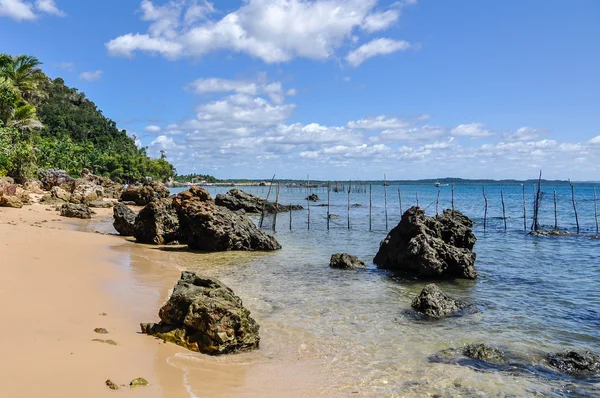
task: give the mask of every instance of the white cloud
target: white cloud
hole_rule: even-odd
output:
[[[484,129],[484,125],[481,123],[473,123],[469,124],[462,124],[451,130],[451,134],[455,136],[462,136],[474,138],[479,138],[488,137],[494,134],[491,131]]]
[[[154,125],[149,125],[144,128],[144,131],[152,133],[157,133],[161,131],[161,127]]]
[[[71,62],[62,62],[58,64],[57,63],[57,67],[62,70],[67,70],[65,71],[73,72],[75,68],[75,64]]]
[[[57,16],[65,16],[66,14],[57,7],[54,0],[36,0],[35,5],[32,1],[18,0],[0,0],[0,17],[4,16],[19,21],[29,21],[37,19],[39,15],[37,12],[49,14]]]
[[[36,8],[40,11],[49,14],[61,17],[67,16],[66,15],[63,11],[58,8],[54,0],[36,0]]]
[[[198,79],[187,86],[197,94],[234,92],[253,96],[263,94],[267,95],[275,104],[282,104],[285,100],[285,95],[293,96],[297,94],[295,89],[289,89],[285,94],[281,82],[268,82],[265,75],[261,74],[255,81],[245,80],[232,80],[217,78]]]
[[[508,141],[530,141],[535,140],[541,137],[546,134],[546,131],[539,129],[528,127],[522,127],[513,132],[503,134],[504,139]]]
[[[246,0],[241,7],[219,19],[209,19],[210,15],[217,13],[210,3],[187,0],[173,0],[161,6],[157,6],[151,1],[145,0],[141,3],[142,19],[150,23],[146,33],[127,33],[106,43],[109,54],[115,56],[131,57],[138,51],[158,54],[173,59],[184,57],[200,57],[208,53],[221,50],[228,50],[238,53],[244,53],[268,63],[286,62],[297,57],[322,60],[331,58],[346,43],[356,36],[352,33],[358,29],[370,32],[386,29],[397,20],[399,13],[396,9],[379,12],[372,12],[378,0]],[[380,54],[400,50],[407,43],[398,41],[391,43],[378,42],[381,48],[368,50],[363,58],[372,56],[373,50]]]
[[[368,59],[380,55],[388,54],[409,49],[411,46],[409,42],[394,40],[387,38],[378,38],[364,44],[352,51],[346,56],[346,60],[351,66],[356,67],[358,66]]]
[[[79,75],[80,79],[87,81],[96,81],[100,79],[102,77],[103,73],[100,69],[96,71],[90,71],[84,72]]]
[[[597,136],[593,138],[588,141],[590,144],[594,144],[595,145],[600,144],[600,135]]]
[[[348,122],[348,127],[352,129],[357,129],[375,131],[379,130],[394,129],[406,127],[410,125],[410,123],[401,119],[390,117],[383,115],[379,115],[381,116],[367,118]]]

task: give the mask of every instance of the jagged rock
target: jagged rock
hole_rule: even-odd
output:
[[[100,200],[96,201],[92,201],[88,203],[88,206],[92,208],[110,208],[114,207],[115,204],[112,202]]]
[[[120,203],[127,206],[137,206],[135,202],[131,201],[123,201],[119,200],[119,204]]]
[[[563,373],[576,376],[579,375],[600,374],[600,355],[588,352],[565,351],[560,353],[556,353],[548,355],[547,360],[551,367],[552,367]]]
[[[153,181],[151,182],[146,182],[141,185],[132,185],[127,188],[121,193],[120,200],[123,201],[130,201],[135,202],[139,206],[144,206],[150,203],[155,202],[161,199],[169,197],[170,193],[167,187],[163,183]]]
[[[38,180],[27,180],[23,186],[24,189],[31,192],[31,193],[38,194],[42,194],[44,193],[43,188],[43,184]]]
[[[93,174],[86,168],[84,168],[81,173],[81,178],[82,178],[93,183],[93,184],[101,186],[103,189],[103,193],[105,198],[110,198],[117,199],[120,197],[123,186],[107,177],[99,176]]]
[[[350,269],[361,268],[366,268],[365,263],[361,261],[355,256],[345,253],[338,253],[332,255],[330,261],[330,268]]]
[[[190,350],[212,355],[217,355],[255,349],[259,347],[259,326],[250,316],[250,312],[243,306],[242,301],[233,291],[221,282],[215,279],[202,278],[193,272],[183,271],[168,302],[159,310],[160,324],[140,324],[143,333],[155,336],[166,341],[180,345]]]
[[[167,244],[176,240],[180,240],[179,219],[171,198],[167,198],[150,203],[143,208],[135,218],[133,234],[138,242],[142,243],[157,244]]]
[[[310,201],[311,201],[315,202],[320,200],[319,196],[316,194],[314,193],[305,198],[305,200]]]
[[[215,203],[217,206],[221,206],[233,211],[243,210],[248,213],[261,213],[264,206],[264,211],[267,213],[274,213],[276,208],[275,203],[269,202],[267,200],[255,195],[249,194],[239,189],[233,189],[225,194],[218,194],[215,199]],[[290,206],[286,206],[279,203],[278,212],[285,212],[290,210]],[[292,210],[302,210],[303,206],[293,205],[291,207]]]
[[[210,200],[210,194],[201,187],[194,187],[175,196],[172,203],[176,210],[179,219],[181,242],[187,243],[190,248],[206,251],[219,251],[238,250],[261,251],[276,250],[281,248],[278,242],[271,236],[261,230],[245,215],[238,214],[220,206],[216,206],[214,201]]]
[[[71,195],[69,201],[75,204],[87,204],[93,201],[102,200],[104,195],[104,191],[101,186],[87,180],[83,179],[78,179],[71,182]]]
[[[329,214],[328,217],[330,219],[340,219],[341,217],[341,216],[334,214]]]
[[[477,277],[474,265],[476,254],[472,251],[476,238],[471,230],[473,222],[459,212],[447,210],[441,215],[434,217],[425,216],[424,211],[417,207],[412,207],[404,213],[401,221],[387,236],[381,244],[380,248],[373,261],[381,268],[411,273],[423,277],[462,278],[473,279]]]
[[[498,349],[483,343],[476,344],[469,344],[459,348],[451,348],[439,351],[428,359],[433,362],[454,363],[462,364],[464,362],[468,364],[474,361],[464,361],[466,358],[471,360],[480,361],[488,365],[492,365],[496,366],[501,365],[503,366],[508,364],[508,359],[504,352]],[[503,369],[501,366],[499,369]]]
[[[74,218],[86,219],[90,219],[94,213],[88,206],[80,204],[74,204],[68,203],[62,205],[60,211],[60,215],[65,217]]]
[[[65,202],[69,202],[71,197],[71,194],[62,188],[58,186],[54,186],[50,191],[51,198],[57,200]]]
[[[109,379],[108,378],[105,382],[105,385],[109,387],[109,388],[113,390],[117,390],[119,389],[118,385]]]
[[[149,384],[147,380],[141,377],[139,377],[137,378],[132,380],[129,384],[130,388],[133,388],[142,386],[146,386]]]
[[[49,191],[54,187],[57,186],[69,185],[74,179],[67,174],[64,170],[54,169],[50,169],[46,170],[42,169],[38,169],[37,174],[39,178],[44,190]]]
[[[0,177],[0,186],[5,185],[11,185],[15,183],[14,179],[12,177],[4,176],[2,177]]]
[[[433,318],[441,318],[458,312],[462,308],[463,304],[447,295],[435,284],[428,284],[421,292],[419,296],[415,297],[412,303],[412,308],[421,313]]]
[[[0,197],[0,207],[17,208],[21,208],[23,207],[23,203],[21,199],[19,197],[15,196],[7,196],[3,195],[1,196]]]
[[[571,236],[571,233],[567,231],[551,230],[535,230],[537,231],[533,231],[529,232],[529,235],[543,237],[558,237]]]
[[[135,223],[137,214],[132,210],[126,206],[121,203],[116,203],[113,208],[113,214],[114,220],[113,225],[115,229],[120,235],[125,236],[133,236],[135,232]]]
[[[94,331],[95,333],[100,334],[108,334],[108,331],[104,328],[95,328]]]

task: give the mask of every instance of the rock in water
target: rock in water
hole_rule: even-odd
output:
[[[163,183],[153,181],[151,182],[147,182],[142,185],[134,185],[130,186],[121,193],[120,200],[123,201],[133,201],[139,206],[144,206],[150,203],[155,202],[161,199],[169,197],[170,193],[167,187]]]
[[[305,198],[305,200],[310,201],[311,201],[315,202],[320,200],[319,196],[316,194],[314,193]]]
[[[355,256],[345,253],[338,253],[332,255],[330,261],[330,267],[333,268],[347,269],[362,268],[366,268],[365,263],[361,261]]]
[[[600,374],[600,355],[587,352],[566,351],[561,353],[550,354],[547,358],[549,365],[563,373],[566,373],[570,375],[579,375]]]
[[[412,308],[421,313],[433,318],[442,318],[457,312],[461,309],[462,305],[460,302],[448,296],[435,284],[428,284],[421,292],[419,296],[415,297],[412,303]]]
[[[263,207],[266,213],[274,213],[276,208],[275,203],[268,202],[261,197],[249,194],[239,189],[233,189],[225,194],[218,194],[215,199],[215,203],[217,206],[221,206],[233,211],[243,210],[248,213],[262,213]],[[279,203],[278,212],[285,212],[290,210],[290,206],[283,205]],[[303,206],[293,205],[291,207],[292,210],[302,210]]]
[[[476,255],[472,250],[476,240],[471,228],[474,223],[458,211],[445,210],[443,214],[435,217],[426,217],[424,211],[417,207],[412,207],[404,213],[401,221],[387,236],[382,242],[373,262],[381,268],[412,273],[422,277],[463,278],[474,279],[478,276],[474,268]]]
[[[193,272],[183,271],[168,302],[159,310],[160,324],[141,324],[142,332],[182,346],[191,350],[212,355],[217,355],[255,349],[259,347],[259,326],[250,316],[250,312],[242,306],[242,301],[232,290],[216,279],[206,279],[198,276]]]
[[[212,201],[208,192],[201,187],[193,187],[189,190],[181,193],[173,197],[173,204],[179,218],[181,241],[186,243],[190,248],[205,251],[222,251],[235,250],[262,251],[277,250],[281,248],[276,239],[260,230],[246,215],[235,213],[223,207],[218,206]]]
[[[166,198],[149,204],[140,211],[135,220],[134,225],[134,235],[137,241],[141,243],[158,244],[167,244],[180,239],[180,230],[179,219],[171,198]]]
[[[60,215],[65,217],[74,218],[86,219],[90,219],[94,213],[88,206],[80,204],[74,204],[68,203],[62,205],[60,209]]]
[[[114,220],[113,225],[115,229],[120,235],[125,236],[133,236],[135,232],[135,222],[137,214],[132,210],[128,207],[120,203],[116,203],[113,209],[113,214]]]

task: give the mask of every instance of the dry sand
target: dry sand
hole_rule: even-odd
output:
[[[2,279],[0,298],[2,305],[2,337],[0,341],[0,397],[102,397],[127,395],[149,397],[187,397],[180,370],[166,364],[166,358],[184,349],[138,334],[140,321],[157,320],[157,312],[179,274],[176,270],[151,266],[153,259],[159,263],[163,254],[154,250],[136,248],[123,238],[78,231],[73,229],[93,229],[93,222],[66,220],[55,211],[47,211],[48,206],[35,205],[17,209],[0,208],[0,272]],[[121,386],[119,391],[109,390],[104,381],[110,379],[119,385],[125,385],[137,377],[143,377],[150,382],[150,386],[131,389],[127,386]],[[133,271],[129,265],[131,259],[139,255],[138,250],[144,250],[145,265]],[[94,341],[92,339],[110,339],[117,342],[116,346]],[[98,210],[99,217],[107,217],[113,210]],[[94,328],[106,328],[109,334],[96,334]]]

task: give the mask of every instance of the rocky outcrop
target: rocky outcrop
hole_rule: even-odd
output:
[[[38,180],[29,180],[24,183],[23,188],[28,191],[35,194],[44,194],[42,182]]]
[[[76,204],[66,203],[61,206],[60,211],[60,215],[65,217],[74,218],[86,219],[90,219],[94,213],[88,206],[80,204]]]
[[[232,250],[263,251],[276,250],[282,248],[275,239],[258,228],[246,215],[235,213],[230,210],[215,204],[207,191],[199,187],[193,187],[189,190],[183,192],[173,197],[173,204],[179,218],[181,241],[186,243],[190,248],[205,251],[225,251]]]
[[[49,192],[53,187],[58,186],[62,187],[65,185],[69,185],[74,179],[67,174],[64,170],[54,169],[50,169],[46,170],[42,169],[37,170],[37,174],[44,190]]]
[[[428,284],[412,302],[412,308],[416,311],[432,318],[442,318],[459,312],[463,304],[447,295],[435,284]]]
[[[151,203],[144,207],[138,214],[135,220],[133,234],[138,242],[152,244],[167,244],[180,239],[180,228],[178,215],[173,205],[173,199],[169,198],[165,198]]]
[[[261,213],[263,210],[267,213],[273,213],[276,211],[276,207],[275,203],[269,202],[267,200],[255,195],[249,194],[239,189],[233,189],[225,194],[218,194],[215,199],[215,205],[225,207],[230,210],[235,211],[243,210],[247,213]],[[290,206],[286,206],[280,204],[277,208],[279,212],[285,212],[290,210]],[[292,210],[302,210],[303,206],[293,205],[291,207]]]
[[[439,362],[451,364],[469,364],[482,365],[496,367],[500,370],[504,370],[504,366],[508,365],[508,363],[518,363],[513,356],[508,357],[504,352],[496,348],[483,343],[478,343],[474,344],[468,344],[459,348],[451,348],[439,351],[428,359],[433,362]],[[476,364],[474,361],[478,361]]]
[[[319,196],[317,194],[313,193],[305,198],[305,200],[310,201],[316,202],[320,200]]]
[[[338,253],[332,255],[330,261],[330,268],[347,269],[366,268],[365,263],[361,261],[355,256],[345,253]]]
[[[140,324],[142,332],[179,345],[194,351],[212,355],[217,355],[251,350],[258,348],[260,339],[259,334],[259,325],[250,316],[250,312],[244,307],[241,299],[228,287],[216,279],[203,278],[192,272],[184,271],[176,285],[171,296],[165,305],[159,310],[160,323]]]
[[[92,201],[88,203],[88,206],[92,208],[112,208],[115,204],[114,202],[99,200],[95,201]]]
[[[78,204],[87,204],[92,201],[102,200],[104,196],[104,191],[101,186],[82,178],[71,181],[70,189],[71,194],[69,200],[71,203]]]
[[[115,229],[120,235],[125,236],[133,236],[135,232],[135,222],[137,214],[132,210],[128,207],[120,203],[116,203],[113,208],[113,212],[114,220],[113,225]]]
[[[50,191],[50,197],[58,201],[69,202],[71,196],[69,192],[68,192],[64,189],[58,186],[54,186]]]
[[[91,182],[95,185],[101,186],[103,189],[103,194],[105,198],[119,199],[123,186],[107,177],[99,176],[92,174],[88,168],[84,168],[81,173],[81,178]]]
[[[2,195],[1,197],[0,195],[0,207],[17,208],[22,208],[23,206],[23,202],[19,197],[15,196]]]
[[[144,206],[150,203],[155,202],[161,199],[169,197],[170,193],[167,187],[160,182],[151,181],[153,182],[146,182],[141,185],[134,185],[130,186],[123,191],[120,196],[120,201],[130,201],[135,202],[139,206]]]
[[[575,376],[580,376],[600,374],[600,355],[588,352],[565,351],[565,352],[550,354],[547,358],[549,365],[560,372]]]
[[[421,277],[456,278],[475,279],[477,275],[474,266],[476,255],[472,250],[476,239],[471,229],[473,225],[472,221],[457,211],[446,210],[443,214],[435,217],[426,217],[424,211],[417,207],[412,207],[403,214],[401,221],[387,236],[381,244],[378,252],[373,260],[380,268],[411,273]]]

